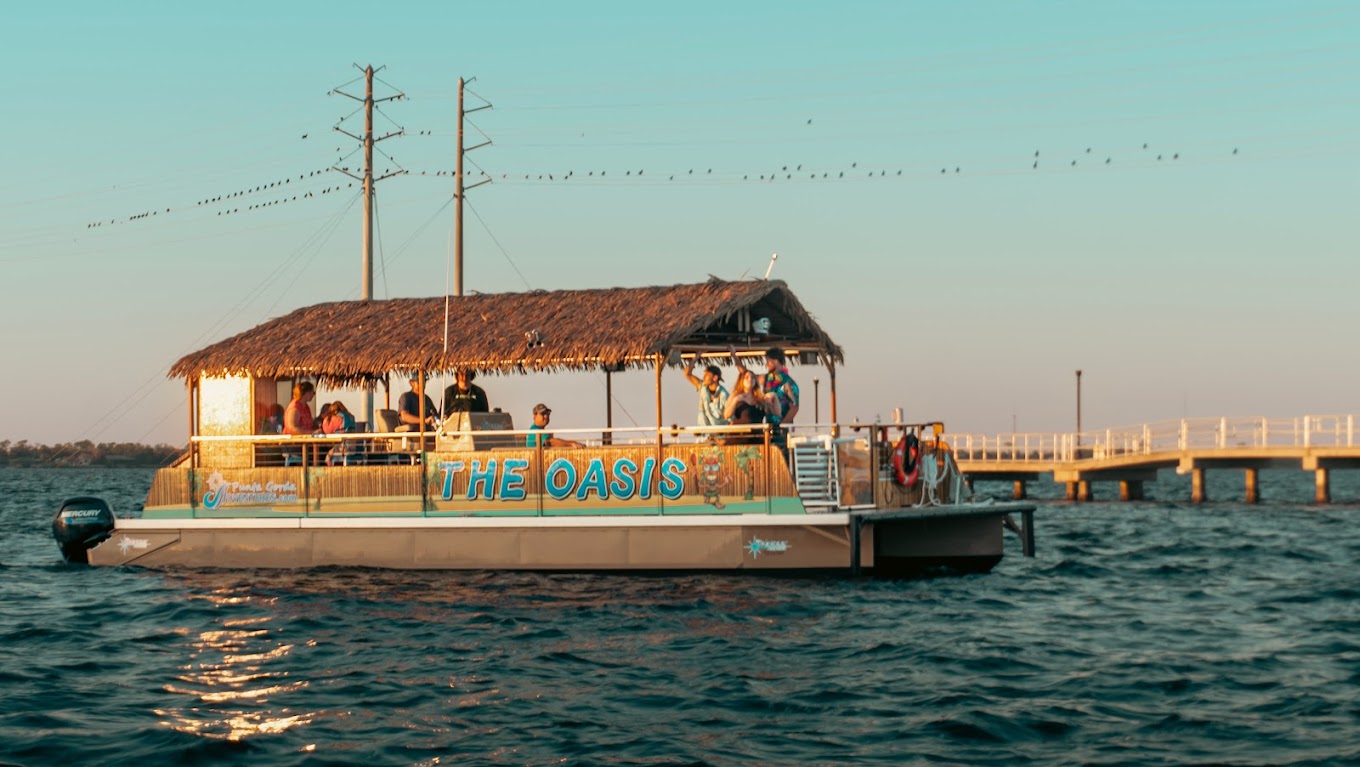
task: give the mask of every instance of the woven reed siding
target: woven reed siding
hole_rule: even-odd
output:
[[[189,468],[163,468],[157,470],[153,477],[153,481],[146,500],[145,506],[188,506],[190,501],[189,484]]]
[[[309,469],[309,497],[313,509],[319,502],[324,509],[326,499],[400,499],[414,511],[420,511],[421,491],[421,468],[417,466],[343,466],[321,467]]]
[[[200,465],[226,469],[242,469],[251,468],[255,463],[253,446],[248,442],[236,442],[203,442],[198,445]],[[248,429],[239,433],[249,433]]]

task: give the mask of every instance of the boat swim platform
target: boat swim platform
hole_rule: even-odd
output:
[[[1143,496],[1143,483],[1156,481],[1158,471],[1169,469],[1191,477],[1191,503],[1209,502],[1205,479],[1207,470],[1242,471],[1245,479],[1244,503],[1259,502],[1259,471],[1263,469],[1296,470],[1315,473],[1314,503],[1331,503],[1330,471],[1360,468],[1360,437],[1354,429],[1360,417],[1351,415],[1284,418],[1215,418],[1183,419],[1120,429],[1064,434],[945,434],[960,469],[973,481],[1012,481],[1015,500],[1027,497],[1026,483],[1048,478],[1066,486],[1066,500],[1093,501],[1092,482],[1118,482],[1120,501],[1140,500]]]

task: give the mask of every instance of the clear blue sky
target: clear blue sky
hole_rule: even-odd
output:
[[[495,143],[470,157],[496,181],[469,194],[467,287],[484,292],[682,282],[763,274],[770,252],[781,254],[774,275],[786,281],[848,354],[840,385],[841,417],[870,419],[902,405],[910,418],[943,418],[953,430],[1064,430],[1073,427],[1074,369],[1083,368],[1083,423],[1094,428],[1193,415],[1355,413],[1360,367],[1350,337],[1357,320],[1360,162],[1360,5],[1290,2],[439,3],[240,3],[212,6],[168,2],[9,4],[3,9],[6,173],[0,183],[1,440],[185,441],[184,385],[163,375],[182,354],[304,305],[358,295],[360,207],[338,173],[311,176],[354,148],[331,128],[356,105],[326,92],[359,76],[352,63],[387,65],[379,77],[411,98],[384,106],[379,131],[404,126],[409,135],[379,145],[412,174],[381,183],[378,297],[443,293],[449,232],[452,157],[456,77],[478,77],[472,89],[496,105],[473,120]],[[526,418],[533,401],[551,400],[561,427],[602,422],[602,377],[585,375],[539,380],[489,378],[492,401]],[[651,375],[634,373],[615,385],[625,408],[640,424],[652,423]],[[693,421],[693,395],[677,372],[667,379],[666,421]],[[196,203],[288,179],[286,189],[249,192],[232,203]],[[826,373],[795,369],[809,398],[812,378]]]

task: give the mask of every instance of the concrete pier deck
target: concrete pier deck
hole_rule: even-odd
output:
[[[1120,500],[1139,500],[1143,494],[1143,482],[1155,481],[1158,470],[1171,469],[1191,476],[1191,502],[1208,502],[1205,477],[1207,470],[1243,471],[1245,480],[1244,502],[1258,502],[1260,469],[1292,469],[1315,473],[1315,503],[1330,503],[1330,471],[1337,469],[1360,469],[1360,441],[1356,436],[1356,415],[1311,415],[1288,418],[1195,418],[1079,433],[946,434],[942,437],[952,447],[961,471],[976,480],[1013,481],[1013,498],[1025,499],[1028,483],[1049,478],[1066,486],[1066,498],[1076,501],[1092,500],[1092,482],[1118,483]]]

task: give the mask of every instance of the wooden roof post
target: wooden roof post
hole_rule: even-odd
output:
[[[826,358],[826,363],[829,373],[830,392],[829,397],[830,416],[832,424],[831,432],[834,439],[839,437],[839,429],[837,411],[836,384],[836,370],[834,360],[829,354]]]
[[[602,440],[603,445],[612,445],[612,430],[613,426],[612,409],[612,366],[606,365],[604,369],[606,377],[606,430]]]
[[[662,397],[662,371],[665,359],[665,355],[657,353],[655,360],[655,385],[656,425],[659,433],[663,426]]]
[[[421,451],[424,452],[424,433],[426,429],[426,420],[430,415],[426,409],[425,404],[428,397],[425,390],[426,380],[423,368],[417,372],[417,377],[420,388],[420,397],[418,401],[418,409],[420,421],[419,432],[421,436]]]
[[[196,431],[196,402],[195,393],[197,378],[186,376],[188,392],[188,406],[190,466],[191,468],[197,468],[197,444],[193,442],[193,437],[197,436]]]

